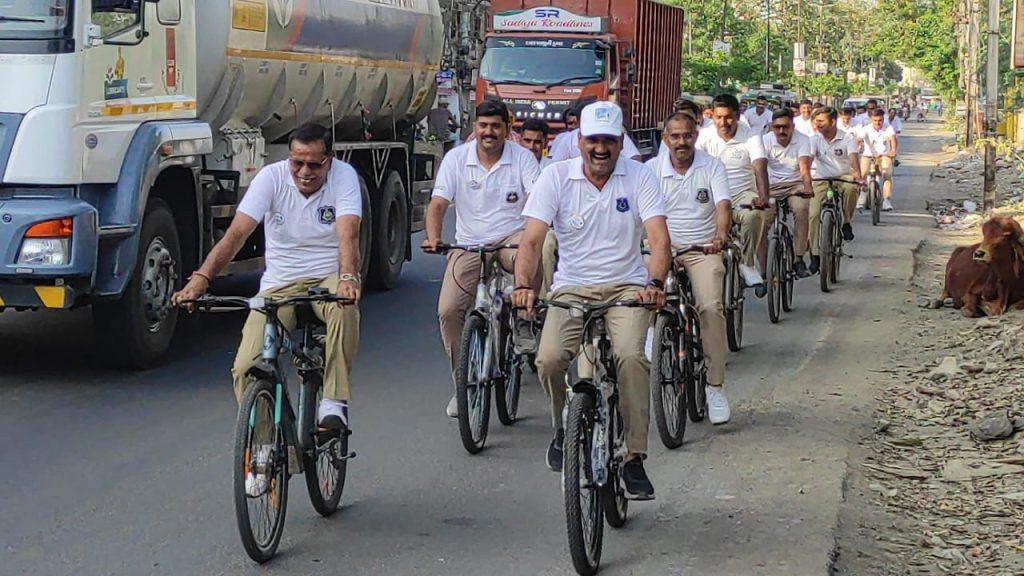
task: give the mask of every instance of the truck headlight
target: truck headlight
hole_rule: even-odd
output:
[[[70,251],[73,222],[73,218],[60,218],[35,224],[28,229],[20,249],[17,261],[17,265],[56,266],[62,266],[68,264],[70,260]]]

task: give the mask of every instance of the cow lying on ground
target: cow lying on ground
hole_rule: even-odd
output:
[[[983,238],[980,243],[956,248],[947,263],[944,289],[941,297],[932,302],[931,308],[941,308],[947,299],[952,299],[952,305],[968,317],[983,315],[997,316],[1009,309],[1024,309],[1024,231],[1019,223],[1010,217],[996,217],[984,222],[982,228]]]

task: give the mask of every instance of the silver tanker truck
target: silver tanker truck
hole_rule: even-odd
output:
[[[300,123],[314,121],[336,127],[336,155],[353,165],[362,177],[364,201],[363,248],[364,276],[374,287],[393,287],[410,253],[409,235],[421,229],[439,150],[413,140],[414,127],[433,105],[445,36],[439,0],[0,0],[0,241],[0,310],[65,309],[90,304],[104,352],[125,366],[149,367],[165,356],[179,317],[168,298],[222,235],[250,181],[264,165],[287,157],[287,133]],[[262,236],[257,232],[227,273],[262,269]]]

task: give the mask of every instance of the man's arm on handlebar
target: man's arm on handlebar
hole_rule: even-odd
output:
[[[432,251],[436,250],[441,241],[441,237],[444,217],[450,204],[448,200],[439,196],[433,196],[428,206],[425,225],[426,237],[422,245],[425,250]]]
[[[726,200],[716,203],[716,235],[713,242],[714,251],[709,253],[716,253],[722,250],[725,245],[729,243],[732,224],[732,206],[731,201]]]
[[[360,269],[360,254],[359,237],[361,222],[361,218],[350,215],[346,215],[338,218],[336,225],[336,232],[339,243],[339,274],[350,274],[358,277]],[[351,299],[358,302],[361,294],[361,287],[358,281],[339,281],[336,294],[341,297]]]
[[[512,293],[513,305],[525,308],[531,312],[536,298],[534,291],[533,281],[540,261],[542,247],[549,227],[547,223],[535,218],[525,217],[526,226],[521,238],[516,256],[514,273],[516,290]]]
[[[209,288],[210,281],[217,276],[226,265],[233,260],[245,242],[258,225],[258,221],[243,212],[236,212],[231,224],[223,237],[212,249],[203,263],[183,288],[172,296],[172,304],[176,305],[183,300],[193,300],[205,294]],[[189,309],[194,309],[190,304]]]
[[[646,232],[651,254],[648,263],[648,276],[650,280],[660,281],[663,287],[671,267],[671,241],[667,226],[667,222],[665,216],[655,216],[644,221]],[[664,306],[665,300],[664,290],[648,285],[638,293],[638,298],[645,303],[660,307]]]
[[[759,203],[761,207],[768,206],[769,200],[769,180],[767,170],[767,159],[763,159],[753,160],[753,166],[754,170],[757,195],[758,196],[755,205]]]

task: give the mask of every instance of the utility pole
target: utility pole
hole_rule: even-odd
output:
[[[766,28],[765,51],[765,75],[767,81],[771,81],[771,75],[770,71],[771,59],[770,53],[771,47],[771,0],[765,0],[766,18]]]
[[[968,13],[967,47],[968,51],[967,78],[967,92],[966,145],[970,148],[974,143],[977,130],[976,124],[977,114],[977,100],[979,91],[978,72],[978,24],[979,0],[969,0]]]
[[[1000,0],[988,0],[988,35],[986,80],[985,125],[985,156],[983,209],[986,214],[990,214],[995,207],[996,195],[995,185],[996,165],[994,142],[996,134],[998,107],[999,73],[999,22]]]

